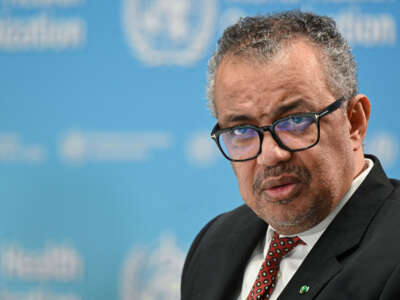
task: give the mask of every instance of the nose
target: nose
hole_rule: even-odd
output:
[[[274,166],[281,162],[287,161],[292,157],[292,153],[280,147],[274,139],[269,131],[264,132],[264,136],[261,147],[261,152],[257,158],[257,163],[261,165]]]

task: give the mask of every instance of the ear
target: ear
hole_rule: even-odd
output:
[[[350,125],[350,137],[352,141],[353,145],[353,150],[356,151],[361,149],[363,140],[366,134],[370,113],[370,104],[369,100],[365,95],[359,94],[354,97],[348,104],[347,112],[348,118]]]

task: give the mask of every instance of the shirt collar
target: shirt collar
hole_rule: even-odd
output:
[[[323,233],[335,217],[348,201],[364,180],[369,173],[372,168],[374,164],[372,160],[368,158],[365,158],[367,168],[356,177],[353,181],[349,189],[340,201],[327,217],[318,224],[312,228],[306,231],[297,234],[295,235],[299,237],[306,243],[305,247],[309,253],[318,240]],[[268,250],[270,242],[275,231],[273,227],[269,225],[267,229],[266,236],[266,242],[264,248],[264,256]],[[289,235],[280,235],[283,236],[291,236]]]

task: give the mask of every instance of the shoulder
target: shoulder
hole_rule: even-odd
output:
[[[231,211],[221,214],[210,221],[201,231],[198,236],[203,236],[206,232],[209,237],[215,236],[213,235],[227,234],[233,230],[231,229],[237,228],[241,228],[250,222],[258,222],[259,220],[258,218],[248,206],[243,205]]]
[[[233,210],[222,214],[217,216],[207,223],[197,235],[192,244],[186,259],[187,262],[190,261],[194,253],[197,249],[202,243],[213,244],[225,239],[230,235],[234,234],[236,235],[246,227],[254,223],[263,223],[251,210],[248,206],[243,205]]]
[[[372,228],[382,228],[381,236],[392,236],[396,233],[398,238],[400,238],[400,185],[400,181],[396,179],[389,179],[390,184],[392,185],[392,189],[390,193],[383,202],[381,207],[377,213],[371,225]],[[373,197],[377,197],[377,195],[370,195]]]
[[[183,294],[189,299],[187,293],[195,288],[196,284],[194,282],[204,281],[209,282],[210,273],[209,269],[212,265],[216,274],[220,270],[225,270],[235,264],[241,264],[243,259],[246,260],[249,254],[265,233],[268,225],[254,214],[245,204],[231,211],[219,215],[206,224],[196,237],[191,246],[186,258],[183,270],[181,286]],[[227,257],[231,257],[230,266],[227,266]]]
[[[399,198],[400,196],[400,180],[396,179],[391,179],[393,178],[389,179],[394,189],[393,194],[392,192],[392,197],[397,198]]]

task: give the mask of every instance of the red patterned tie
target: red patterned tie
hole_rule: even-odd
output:
[[[300,244],[306,244],[298,237],[285,237],[279,238],[279,234],[275,232],[271,241],[267,255],[262,265],[255,282],[248,296],[247,300],[258,300],[269,299],[275,287],[277,278],[277,274],[279,269],[279,265],[282,258],[286,255],[295,247]]]

